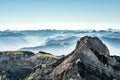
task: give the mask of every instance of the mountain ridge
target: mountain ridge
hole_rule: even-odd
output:
[[[35,53],[28,51],[0,51],[0,79],[5,80],[120,80],[120,57],[118,56],[111,56],[108,48],[107,47],[98,37],[84,36],[78,40],[74,50],[69,54],[65,56],[64,55],[60,56],[53,55],[53,54],[41,51],[37,52],[39,53]]]
[[[75,50],[64,58],[63,58],[59,64],[54,63],[50,66],[50,65],[45,68],[41,69],[38,68],[37,71],[35,71],[28,76],[29,77],[33,76],[32,77],[32,79],[38,80],[41,79],[60,80],[120,80],[120,71],[118,71],[113,67],[116,67],[117,66],[119,70],[119,68],[117,64],[120,64],[115,58],[116,57],[111,57],[108,49],[104,43],[102,43],[102,42],[99,38],[95,37],[86,36],[82,38],[77,43]],[[52,66],[55,65],[56,64],[56,66]],[[119,56],[118,59],[120,58]],[[26,80],[28,79],[27,77]]]

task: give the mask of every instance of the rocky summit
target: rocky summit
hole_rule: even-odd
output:
[[[65,57],[62,58],[57,60],[56,62],[50,65],[48,65],[45,67],[39,67],[33,70],[25,79],[26,80],[120,80],[120,57],[116,56],[110,56],[110,54],[108,48],[106,46],[99,38],[95,37],[85,36],[86,37],[82,37],[77,43],[75,50]]]
[[[42,52],[41,51],[35,54],[31,52],[18,51],[14,51],[0,52],[0,65],[1,63],[0,70],[0,80],[120,80],[120,57],[118,56],[111,56],[107,47],[99,38],[95,37],[94,37],[87,36],[83,37],[78,41],[76,46],[75,48],[69,55],[65,56],[56,56],[52,54],[48,53]]]

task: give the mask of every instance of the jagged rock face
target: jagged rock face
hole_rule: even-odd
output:
[[[82,38],[81,37],[80,41],[78,41],[76,48],[79,48],[80,50],[81,47],[86,45],[86,47],[97,51],[98,53],[99,51],[99,54],[105,55],[109,55],[109,51],[105,44],[103,44],[101,40],[99,38],[95,37],[92,37],[86,36]]]
[[[24,73],[24,75],[31,71],[32,71],[32,68],[36,65],[32,63],[33,62],[27,61],[27,57],[28,58],[34,55],[34,53],[27,51],[1,51],[0,54],[0,66],[1,64],[0,69],[0,80],[16,80],[20,78]]]
[[[96,37],[92,37],[86,36],[82,38],[77,43],[77,45],[74,51],[63,59],[62,60],[58,60],[59,64],[55,63],[46,67],[47,68],[38,68],[32,72],[29,76],[27,76],[26,80],[28,80],[31,76],[33,80],[47,79],[56,80],[120,80],[120,57],[110,56],[110,54],[108,48],[103,44],[101,40]]]

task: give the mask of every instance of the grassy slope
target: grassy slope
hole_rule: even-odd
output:
[[[28,51],[0,51],[0,55],[1,53],[4,54],[23,54],[27,53],[30,54],[28,53],[33,54],[32,52]]]
[[[39,57],[37,58],[41,57],[54,58],[60,58],[56,56],[51,54],[41,54],[39,53],[34,56],[35,57]]]

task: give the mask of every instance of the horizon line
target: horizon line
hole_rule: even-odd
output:
[[[1,30],[0,31],[32,31],[45,30],[52,30],[50,31],[55,30],[58,31],[56,30],[62,31],[66,30],[67,31],[91,31],[89,30],[94,31],[92,30],[99,31],[103,30],[107,31],[108,30],[108,31],[115,30],[120,31],[120,29],[111,28],[107,28],[107,29],[98,29],[100,30],[96,29],[80,29],[76,30],[72,29],[27,29],[19,30],[15,29],[17,30],[13,29],[9,29]]]

